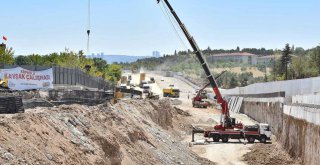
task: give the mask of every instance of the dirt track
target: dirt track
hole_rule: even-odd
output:
[[[202,109],[192,107],[191,99],[194,95],[195,89],[181,80],[171,77],[166,77],[158,75],[152,74],[147,74],[147,77],[155,77],[156,83],[152,86],[156,86],[152,89],[158,89],[153,91],[161,96],[162,94],[162,89],[166,88],[170,85],[174,85],[181,90],[181,94],[179,100],[181,100],[182,104],[176,106],[179,108],[191,114],[193,122],[192,124],[196,126],[207,127],[212,127],[220,121],[220,112],[214,108]],[[206,158],[219,164],[247,164],[247,161],[255,162],[254,157],[253,160],[249,157],[244,161],[244,156],[253,150],[251,149],[260,144],[256,140],[256,144],[244,144],[242,139],[240,143],[239,140],[230,140],[230,143],[227,144],[211,142],[205,145],[194,145],[191,149],[200,156]],[[231,113],[231,116],[235,118],[246,125],[256,124],[257,122],[242,114]],[[191,134],[184,136],[184,142],[191,142]],[[207,140],[200,135],[195,137],[199,142]],[[137,73],[134,77],[139,75]],[[273,149],[276,146],[272,146]],[[281,150],[281,147],[277,149]]]
[[[181,100],[182,104],[176,106],[179,108],[190,113],[192,115],[193,125],[198,125],[208,127],[212,127],[219,122],[220,118],[220,111],[218,111],[213,108],[203,109],[193,108],[191,103],[191,99],[194,95],[195,89],[181,80],[171,77],[166,77],[158,75],[152,74],[147,74],[147,78],[151,77],[155,78],[156,82],[153,86],[153,92],[159,94],[161,97],[162,93],[162,89],[170,86],[168,85],[173,85],[177,88],[179,88],[181,92],[179,100]],[[244,145],[238,141],[231,141],[235,143],[223,144],[219,143],[215,144],[201,145],[194,145],[191,149],[199,155],[212,161],[216,162],[220,164],[245,164],[242,160],[243,155],[250,151],[251,144]],[[233,114],[231,115],[241,120],[242,123],[247,124],[254,124],[255,122],[249,118],[244,115],[238,114]],[[184,142],[191,142],[191,135],[189,134],[184,137]],[[138,83],[139,78],[139,74],[134,74],[133,77],[134,83]],[[201,136],[196,136],[197,140],[202,141],[206,139]],[[189,94],[189,99],[187,98]]]

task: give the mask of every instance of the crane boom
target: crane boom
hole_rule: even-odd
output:
[[[163,0],[167,6],[170,11],[182,30],[187,39],[196,55],[196,56],[205,72],[205,73],[216,96],[217,102],[221,105],[222,109],[223,120],[221,122],[221,127],[228,127],[229,124],[227,123],[230,123],[230,116],[228,107],[228,103],[223,99],[219,89],[217,83],[215,79],[211,73],[209,69],[208,65],[203,55],[202,51],[201,51],[193,37],[192,37],[186,27],[180,19],[177,14],[174,10],[170,3],[169,4],[168,0]],[[158,4],[161,0],[157,0]]]

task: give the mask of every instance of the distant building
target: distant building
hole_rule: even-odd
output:
[[[248,64],[251,65],[255,65],[257,64],[257,60],[258,56],[254,54],[244,52],[244,53],[239,52],[237,53],[230,53],[216,54],[210,55],[208,60],[209,60],[214,63],[224,61],[228,61],[238,63]]]
[[[259,64],[263,64],[267,65],[273,63],[274,58],[276,58],[272,55],[267,55],[269,56],[262,56],[257,58],[257,63]]]
[[[159,51],[153,51],[152,54],[152,56],[157,58],[161,56]]]

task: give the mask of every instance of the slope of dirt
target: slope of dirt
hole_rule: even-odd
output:
[[[135,164],[215,164],[205,159],[199,157],[188,148],[188,144],[180,142],[180,138],[190,130],[189,118],[187,114],[181,113],[171,106],[168,100],[155,101],[151,102],[144,100],[132,100],[128,101],[122,101],[115,105],[106,104],[91,107],[79,105],[62,106],[55,108],[41,108],[28,110],[26,114],[8,115],[0,115],[0,163],[19,164],[98,164],[104,165]]]
[[[265,165],[276,165],[274,164],[281,165],[297,165],[301,164],[299,160],[293,160],[288,153],[284,151],[282,147],[276,142],[271,143],[273,144],[265,144],[257,143],[259,144],[254,144],[251,151],[244,155],[244,161],[245,161],[250,165],[254,165],[258,164]]]

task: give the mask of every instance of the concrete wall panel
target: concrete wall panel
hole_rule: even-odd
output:
[[[262,83],[251,84],[251,85],[244,87],[239,87],[232,89],[227,90],[223,90],[222,93],[224,95],[231,95],[248,94],[252,94],[271,93],[284,91],[286,92],[286,96],[290,96],[302,94],[309,94],[320,93],[320,77],[316,77],[314,78],[310,78],[297,80],[281,81]]]
[[[259,122],[269,123],[272,128],[273,134],[275,134],[284,148],[288,151],[291,156],[296,157],[300,157],[302,161],[302,164],[309,165],[314,165],[319,164],[320,160],[320,109],[313,108],[294,105],[283,105],[283,100],[275,98],[274,99],[268,98],[245,98],[241,108],[241,112],[246,114]]]

